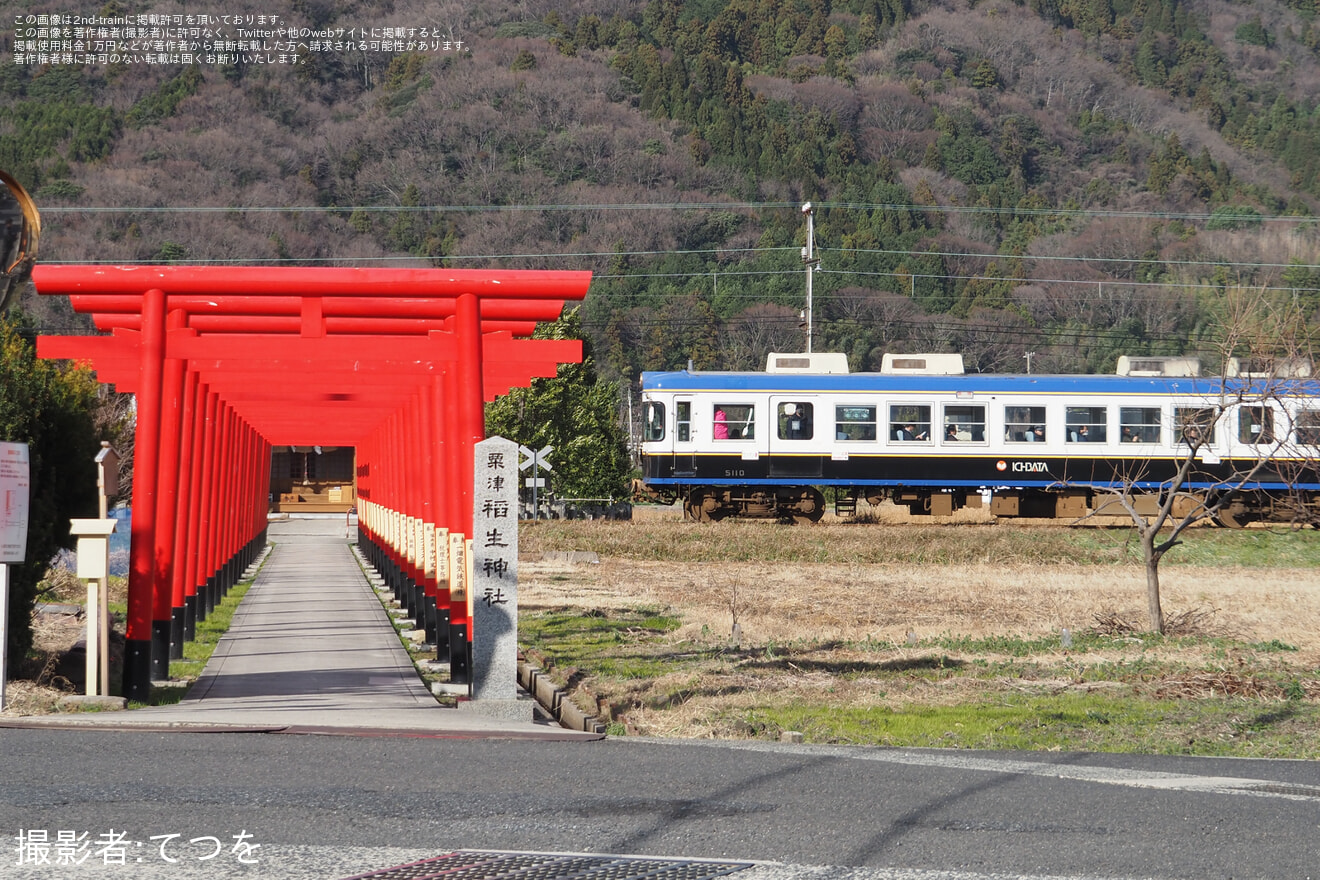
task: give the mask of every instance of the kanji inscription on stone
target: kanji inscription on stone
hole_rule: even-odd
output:
[[[472,701],[515,701],[517,697],[517,645],[518,445],[503,438],[495,437],[475,444],[471,584],[473,664]],[[531,703],[525,703],[525,709],[511,703],[507,709],[531,720]],[[503,717],[512,717],[501,710]]]

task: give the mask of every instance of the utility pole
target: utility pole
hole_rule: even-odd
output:
[[[811,202],[806,202],[800,210],[807,216],[807,228],[806,245],[802,250],[802,256],[806,271],[806,353],[812,353],[813,297],[812,287],[813,281],[813,274],[819,261],[815,256],[814,247],[814,209]]]
[[[1026,361],[1026,371],[1029,376],[1032,371],[1032,359],[1036,352],[1027,352],[1023,355]]]

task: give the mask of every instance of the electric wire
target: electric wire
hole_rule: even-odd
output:
[[[483,213],[713,210],[801,210],[802,203],[794,201],[740,202],[562,203],[483,205],[433,205],[219,206],[190,205],[152,206],[55,206],[42,209],[43,214],[164,213],[301,213],[348,214],[355,212],[382,213]],[[1063,219],[1123,218],[1166,221],[1205,222],[1221,219],[1253,224],[1280,223],[1310,225],[1320,222],[1320,217],[1297,215],[1252,215],[1223,217],[1212,212],[1149,211],[941,205],[821,201],[811,203],[816,211],[840,210],[868,212],[907,212],[966,215],[1053,217]]]

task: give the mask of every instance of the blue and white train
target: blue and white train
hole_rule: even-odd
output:
[[[708,521],[736,515],[815,523],[827,510],[822,488],[835,487],[836,513],[854,513],[859,497],[875,504],[887,498],[917,513],[939,517],[988,501],[993,515],[1080,518],[1094,511],[1123,513],[1109,488],[1127,488],[1141,510],[1151,513],[1184,461],[1193,464],[1176,500],[1181,513],[1209,495],[1214,501],[1232,493],[1217,515],[1221,524],[1235,528],[1256,520],[1320,523],[1320,383],[1292,362],[1285,378],[1241,371],[1233,378],[1203,378],[1194,359],[1120,359],[1119,375],[964,375],[959,355],[887,355],[880,373],[849,373],[842,354],[770,354],[766,372],[648,372],[643,374],[643,482],[655,496],[683,502],[688,518]]]

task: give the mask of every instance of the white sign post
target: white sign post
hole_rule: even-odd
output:
[[[119,471],[120,457],[109,441],[103,441],[95,460],[98,470],[99,525],[92,525],[88,539],[78,538],[78,577],[88,579],[88,619],[86,690],[87,695],[109,695],[109,617],[108,613],[109,535],[115,531],[115,522],[108,518],[109,498],[119,494]],[[86,564],[96,568],[82,571],[84,550],[91,561]]]
[[[25,559],[29,510],[30,476],[29,448],[26,443],[0,443],[0,710],[4,709],[7,671],[9,583],[8,565],[12,563],[23,563]]]
[[[7,679],[8,620],[9,584],[7,563],[0,563],[0,711],[5,710],[5,695]]]
[[[115,519],[71,519],[71,534],[77,537],[76,564],[78,577],[86,581],[88,590],[86,660],[86,696],[109,695],[108,630],[108,613],[107,605],[109,566],[109,539],[116,526]]]
[[[545,479],[539,477],[539,469],[543,468],[548,472],[553,471],[553,467],[549,460],[549,456],[554,449],[550,444],[537,451],[525,445],[518,445],[518,454],[523,457],[518,466],[520,471],[524,471],[531,466],[534,475],[526,480],[526,485],[532,489],[533,520],[539,519],[539,508],[538,489],[545,487]]]

